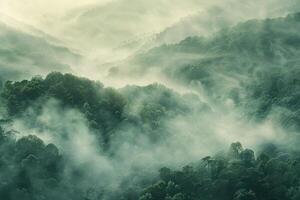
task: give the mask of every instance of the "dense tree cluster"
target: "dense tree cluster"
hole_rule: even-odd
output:
[[[102,199],[101,196],[102,191],[100,187],[97,191],[93,191],[94,185],[90,184],[83,184],[84,180],[82,172],[86,170],[81,167],[70,166],[70,161],[65,155],[61,154],[58,148],[53,143],[46,144],[38,137],[34,135],[28,135],[19,137],[21,133],[13,131],[7,131],[0,126],[0,169],[1,173],[0,180],[0,200],[51,200],[55,199],[60,200],[65,200],[69,199],[76,200],[95,200]]]
[[[165,167],[160,169],[158,177],[144,177],[139,170],[118,181],[120,188],[116,189],[112,186],[105,188],[95,188],[84,175],[85,167],[76,167],[69,165],[70,160],[62,155],[54,144],[46,144],[36,136],[7,131],[7,123],[22,119],[26,124],[27,128],[40,129],[46,128],[35,123],[49,100],[59,101],[58,108],[63,111],[75,110],[86,119],[88,129],[99,137],[100,144],[95,151],[103,153],[103,159],[113,160],[111,167],[119,164],[112,159],[129,159],[127,152],[122,154],[131,144],[136,152],[145,146],[137,146],[137,142],[144,143],[152,151],[162,135],[166,136],[173,124],[166,124],[172,119],[180,120],[187,116],[192,117],[201,115],[202,110],[207,114],[214,112],[195,95],[180,95],[160,84],[154,84],[142,87],[130,86],[120,89],[105,88],[101,83],[72,75],[53,72],[44,78],[40,77],[15,82],[9,81],[0,85],[1,98],[0,103],[1,123],[6,125],[0,128],[0,199],[9,200],[67,200],[96,200],[100,199],[115,200],[266,200],[300,200],[300,160],[297,136],[290,135],[296,145],[296,149],[267,144],[255,153],[250,149],[244,149],[239,142],[233,143],[227,152],[221,152],[213,156],[208,156],[179,170]],[[259,122],[270,117],[278,127],[295,132],[300,131],[300,78],[299,58],[300,52],[300,13],[282,18],[250,21],[221,31],[210,38],[190,37],[178,44],[166,45],[153,49],[138,57],[135,64],[146,63],[150,66],[162,66],[161,70],[171,78],[200,91],[215,109],[233,109],[248,119],[252,117]],[[149,140],[135,140],[138,135],[147,136]],[[149,157],[152,162],[154,157],[144,154],[140,158]],[[168,142],[169,137],[164,137],[164,142]],[[134,168],[130,163],[124,166]],[[227,105],[229,99],[231,104]]]
[[[2,95],[6,101],[9,114],[14,116],[22,113],[27,108],[32,105],[33,102],[40,98],[55,98],[59,100],[66,106],[77,108],[83,111],[88,112],[87,116],[92,120],[98,121],[108,119],[106,118],[118,120],[121,117],[125,103],[125,100],[114,90],[110,88],[104,89],[101,83],[94,82],[87,79],[77,77],[70,74],[55,73],[50,74],[44,79],[40,77],[34,77],[31,81],[26,80],[18,82],[13,82],[9,81],[5,83]],[[101,110],[101,113],[96,113],[94,112]]]
[[[65,74],[54,72],[46,76],[46,78],[39,77],[35,77],[30,80],[25,80],[18,82],[7,81],[4,85],[1,96],[8,114],[8,118],[13,118],[24,117],[24,114],[28,108],[32,109],[38,114],[41,112],[43,107],[48,100],[54,99],[58,100],[63,108],[70,109],[76,109],[83,113],[89,123],[89,127],[101,133],[101,140],[104,147],[108,146],[110,138],[115,132],[125,126],[133,126],[142,133],[148,132],[154,138],[159,134],[159,129],[163,127],[164,120],[185,113],[192,110],[191,101],[201,105],[198,98],[192,95],[184,97],[165,87],[158,84],[154,84],[144,87],[128,86],[120,90],[116,90],[112,88],[104,88],[101,83],[82,78],[69,74]]]
[[[0,183],[0,199],[10,200],[27,199],[25,200],[42,199],[44,198],[49,199],[63,199],[59,191],[63,191],[63,188],[59,188],[61,185],[61,173],[63,173],[63,167],[62,158],[56,146],[52,144],[45,145],[43,141],[36,136],[30,135],[16,140],[12,136],[12,132],[7,132],[0,128],[0,168],[1,172]]]
[[[109,132],[122,120],[122,116],[126,100],[116,91],[110,88],[103,88],[101,83],[94,82],[87,79],[77,77],[70,74],[63,74],[54,72],[56,73],[51,73],[44,79],[40,77],[35,77],[31,80],[25,80],[18,82],[14,82],[8,81],[5,83],[2,95],[7,108],[8,114],[13,117],[20,117],[28,107],[35,107],[36,112],[39,112],[47,100],[53,98],[59,100],[63,107],[79,109],[87,118],[92,128],[99,130],[103,133],[103,139],[106,144],[109,139]]]
[[[239,142],[232,144],[228,152],[211,157],[209,156],[202,159],[201,162],[186,166],[181,170],[172,170],[168,168],[162,168],[160,171],[160,177],[158,181],[150,186],[144,189],[139,199],[142,200],[196,200],[200,199],[207,200],[295,200],[300,198],[300,161],[299,152],[286,152],[272,145],[266,145],[259,153],[256,158],[252,149],[244,149]]]
[[[270,115],[274,115],[282,125],[287,128],[300,129],[300,117],[299,119],[300,109],[299,99],[300,97],[300,70],[299,66],[289,66],[288,71],[284,68],[280,69],[276,69],[268,72],[266,71],[259,74],[254,79],[252,83],[247,86],[247,89],[250,91],[247,97],[249,99],[244,105],[249,108],[248,113],[258,119],[264,119]]]
[[[106,196],[107,199],[140,200],[194,200],[198,199],[209,200],[298,200],[300,196],[300,159],[298,151],[292,151],[271,144],[267,144],[263,146],[256,156],[253,150],[249,149],[244,149],[240,143],[237,142],[232,144],[227,152],[220,152],[213,156],[207,156],[198,161],[184,167],[180,170],[174,170],[164,167],[159,170],[159,176],[149,187],[144,185],[154,178],[145,177],[144,183],[138,183],[130,188],[116,191]],[[53,144],[49,144],[45,145],[43,141],[34,135],[29,135],[18,139],[14,139],[15,134],[9,131],[0,128],[0,167],[2,174],[0,178],[0,199],[13,200],[23,199],[27,200],[54,199],[62,200],[69,199],[101,199],[101,191],[95,191],[84,188],[79,188],[75,185],[80,185],[81,179],[79,174],[74,167],[73,178],[66,180],[65,171],[65,160],[59,152],[58,148]],[[93,184],[87,187],[93,188]],[[72,184],[68,181],[72,180]]]

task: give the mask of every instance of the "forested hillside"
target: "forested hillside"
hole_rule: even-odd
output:
[[[68,61],[78,61],[81,57],[73,53],[69,49],[53,45],[45,40],[0,24],[0,77],[0,200],[172,200],[300,200],[300,151],[299,147],[300,115],[300,12],[282,17],[242,22],[232,27],[226,27],[207,37],[196,36],[187,38],[176,44],[166,44],[132,56],[122,62],[114,63],[107,78],[113,80],[131,79],[136,81],[146,79],[142,85],[136,84],[119,87],[105,84],[98,80],[63,72],[69,70]],[[89,12],[79,17],[78,26],[98,15],[97,10],[87,8]],[[83,36],[85,41],[102,27],[96,26],[94,30]],[[115,1],[113,11],[120,5]],[[106,16],[114,16],[113,12],[108,12]],[[101,68],[96,73],[105,73]],[[122,0],[122,6],[128,3]],[[130,13],[124,13],[131,19]]]
[[[207,104],[201,103],[197,96],[190,95],[182,96],[163,86],[156,84],[143,87],[129,86],[119,90],[104,87],[101,83],[77,77],[70,74],[52,73],[45,78],[35,77],[30,81],[13,82],[9,81],[4,84],[1,96],[2,108],[6,108],[6,118],[2,119],[1,138],[1,169],[2,173],[0,195],[3,199],[70,199],[136,199],[145,200],[172,199],[177,200],[185,199],[189,200],[200,199],[215,200],[219,199],[250,200],[261,199],[265,200],[284,199],[294,200],[299,198],[299,165],[298,150],[292,150],[281,145],[263,144],[257,153],[249,149],[244,149],[239,142],[233,143],[228,151],[222,150],[214,156],[200,157],[191,164],[180,170],[171,169],[164,167],[159,170],[159,176],[146,174],[142,176],[143,170],[138,168],[125,176],[118,189],[105,186],[105,181],[96,188],[92,184],[86,183],[88,177],[81,165],[70,164],[70,155],[64,153],[65,149],[60,153],[58,148],[53,144],[46,144],[36,136],[27,133],[23,134],[11,129],[12,121],[20,119],[24,120],[30,128],[37,128],[41,130],[51,129],[51,124],[47,126],[39,119],[42,113],[46,102],[53,99],[62,110],[74,109],[81,113],[98,141],[96,146],[107,158],[112,159],[121,156],[117,146],[126,141],[125,137],[133,137],[130,144],[135,146],[137,134],[145,135],[154,147],[175,133],[168,132],[168,122],[176,117],[190,115],[195,113],[200,114],[212,112]],[[71,133],[61,137],[66,141],[70,137],[77,137]],[[123,142],[115,139],[120,137]],[[130,181],[131,176],[137,177]],[[125,133],[129,130],[131,134]]]
[[[150,73],[154,75],[163,73],[166,79],[178,84],[178,82],[203,94],[216,103],[221,104],[228,101],[232,101],[236,108],[241,109],[252,117],[264,119],[271,115],[275,114],[281,123],[288,127],[299,126],[298,120],[299,106],[297,102],[299,98],[299,76],[300,70],[299,66],[300,42],[300,13],[296,13],[280,18],[260,20],[252,20],[241,23],[231,28],[226,28],[209,37],[189,37],[177,44],[167,45],[163,45],[129,59],[126,67],[122,65],[111,70],[111,76],[119,77],[118,74],[128,73],[129,76],[148,77]]]
[[[160,173],[159,180],[143,190],[140,200],[162,199],[171,200],[197,199],[218,200],[263,200],[288,199],[295,200],[300,198],[299,181],[299,152],[288,152],[272,145],[264,146],[256,156],[252,149],[243,149],[241,144],[238,142],[232,144],[228,152],[222,152],[214,156],[208,156],[203,158],[197,163],[183,167],[182,170],[172,170],[168,168],[161,168]]]
[[[299,181],[300,176],[299,173],[299,151],[290,151],[270,144],[263,147],[256,155],[252,149],[243,149],[242,145],[238,142],[232,144],[228,151],[224,152],[220,152],[214,156],[210,156],[204,157],[193,163],[184,167],[180,170],[174,170],[164,167],[159,170],[159,176],[149,177],[144,177],[143,182],[136,183],[129,188],[125,188],[115,191],[111,191],[104,187],[96,190],[93,185],[86,185],[84,189],[80,186],[84,180],[81,169],[72,168],[72,176],[66,179],[65,171],[68,166],[68,159],[61,154],[55,145],[51,144],[45,145],[43,141],[35,136],[31,135],[15,140],[12,134],[1,129],[1,141],[0,145],[1,157],[1,174],[0,197],[3,199],[62,199],[128,199],[151,200],[165,199],[166,200],[192,200],[196,199],[231,200],[273,200],[278,199],[296,200],[300,198]],[[144,184],[148,182],[148,186]]]

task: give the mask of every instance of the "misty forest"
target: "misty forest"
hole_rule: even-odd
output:
[[[300,0],[295,0],[150,0],[87,0],[83,1],[59,0],[0,0],[0,200],[300,200]]]

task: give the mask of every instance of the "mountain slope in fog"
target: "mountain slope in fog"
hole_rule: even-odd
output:
[[[269,63],[278,63],[292,61],[296,57],[298,48],[299,13],[285,18],[279,18],[263,20],[253,20],[242,23],[232,28],[224,29],[215,34],[211,37],[206,38],[200,37],[189,37],[177,44],[169,45],[164,45],[153,49],[145,53],[137,55],[127,62],[133,66],[128,65],[129,70],[140,72],[142,73],[155,67],[162,71],[165,69],[172,69],[173,72],[179,68],[186,68],[185,63],[199,65],[207,60],[216,60],[215,63],[220,62],[224,60],[232,63],[231,69],[246,69],[239,62],[250,63],[260,62]],[[188,76],[185,72],[181,78],[185,78],[189,81],[194,80],[193,77],[185,77]],[[223,70],[219,67],[214,67],[218,70]],[[122,72],[122,65],[119,70]]]
[[[149,76],[163,73],[166,79],[185,85],[205,95],[211,100],[219,104],[224,104],[224,102],[229,102],[239,108],[244,108],[244,112],[260,118],[265,118],[270,114],[276,114],[272,117],[279,118],[285,125],[298,124],[297,115],[295,112],[299,112],[299,105],[294,103],[299,96],[298,90],[299,84],[300,62],[299,58],[300,48],[300,13],[289,15],[283,18],[279,18],[262,20],[252,20],[239,24],[232,28],[223,29],[211,37],[206,38],[200,37],[189,37],[177,44],[169,45],[165,45],[152,49],[146,53],[140,54],[130,59],[124,64],[111,70],[111,76],[118,77],[118,73],[128,73],[128,75],[136,74],[141,77],[146,74]],[[290,116],[286,119],[281,119],[282,110]]]
[[[32,34],[27,31],[25,32],[21,30],[0,22],[0,71],[1,73],[0,78],[7,80],[11,79],[15,80],[17,79],[28,78],[34,75],[40,75],[48,73],[53,70],[64,71],[70,71],[70,64],[73,63],[81,57],[72,52],[68,49],[64,47],[53,44],[49,42],[45,39],[45,35],[36,36],[35,34]]]
[[[66,48],[57,46],[40,37],[0,24],[0,77],[8,79],[0,88],[0,199],[13,200],[149,200],[300,200],[300,172],[299,145],[300,115],[300,13],[280,18],[247,21],[230,28],[225,28],[208,37],[189,37],[175,44],[166,44],[130,58],[111,70],[110,78],[131,78],[164,81],[175,90],[164,85],[155,83],[145,86],[128,85],[118,89],[104,86],[101,82],[75,76],[69,73],[53,72],[43,76],[34,76],[30,79],[22,78],[34,74],[44,75],[50,70],[69,71],[68,65],[79,57]],[[82,34],[81,28],[92,26],[76,45],[90,40],[96,43],[83,47],[87,49],[107,37],[107,45],[118,44],[123,32],[126,39],[136,28],[125,29],[118,23],[107,24],[107,18],[115,17],[130,21],[141,29],[145,19],[137,18],[144,8],[150,7],[164,16],[166,7],[171,7],[172,1],[164,1],[167,5],[157,8],[157,1],[138,4],[139,0],[134,0],[136,7],[131,7],[126,0],[112,2],[107,5],[81,11],[75,16],[69,16],[74,26],[70,38],[76,40],[74,36]],[[164,36],[160,42],[166,42],[173,33],[181,29],[179,25]],[[178,94],[175,89],[184,88],[185,93]],[[103,28],[94,23],[95,19],[104,24]],[[240,142],[251,148],[245,150]],[[184,32],[175,39],[186,36]],[[117,34],[108,35],[116,29]],[[227,145],[236,140],[229,149]],[[120,8],[127,8],[119,13]]]
[[[0,197],[9,200],[21,199],[35,200],[42,199],[89,199],[94,200],[101,199],[114,200],[121,199],[130,200],[134,199],[147,200],[195,200],[200,197],[209,200],[245,200],[272,200],[276,197],[288,200],[296,200],[299,196],[298,151],[293,151],[284,146],[264,145],[255,158],[253,150],[243,149],[240,143],[233,143],[227,154],[222,147],[213,151],[220,151],[217,155],[205,157],[199,161],[204,156],[199,152],[212,151],[211,142],[218,148],[218,139],[224,142],[220,133],[215,134],[209,125],[218,126],[217,113],[211,117],[212,110],[195,95],[180,95],[162,85],[154,84],[145,87],[129,86],[118,90],[104,87],[101,83],[74,76],[70,74],[51,73],[45,78],[38,77],[17,82],[7,81],[1,94],[1,105],[7,112],[0,115],[6,118],[0,120],[0,167],[1,171],[0,186]],[[179,170],[174,170],[184,163],[190,162],[191,157],[196,162]],[[171,166],[173,170],[165,167],[160,169],[159,176],[154,171],[165,165]],[[196,127],[195,133],[191,128]],[[195,145],[200,148],[195,150]],[[279,176],[284,178],[279,180]]]
[[[5,83],[1,95],[3,104],[6,110],[7,118],[28,118],[27,123],[37,127],[38,117],[43,111],[45,103],[53,99],[57,100],[62,107],[68,109],[77,109],[87,118],[89,127],[95,130],[103,141],[102,145],[108,145],[110,139],[113,135],[118,136],[119,129],[126,127],[132,127],[135,134],[147,134],[151,138],[157,140],[161,133],[163,135],[164,121],[179,116],[189,114],[203,110],[207,110],[204,103],[200,102],[197,96],[191,95],[182,96],[162,85],[154,84],[143,87],[133,86],[128,86],[119,90],[111,88],[106,88],[99,82],[92,81],[84,78],[79,78],[70,74],[50,73],[44,78],[36,77],[29,80],[23,80],[19,82],[15,82],[9,81]],[[198,110],[193,109],[196,104]]]
[[[186,132],[179,133],[181,128],[173,127],[178,118],[182,120],[191,115],[210,112],[209,108],[195,95],[180,95],[162,85],[154,84],[145,87],[129,86],[118,90],[111,88],[105,88],[101,83],[74,76],[70,74],[51,73],[44,78],[35,77],[30,80],[19,81],[15,82],[9,81],[5,83],[1,95],[1,117],[0,142],[0,150],[5,156],[0,158],[3,164],[2,170],[11,174],[0,179],[0,197],[10,199],[25,197],[32,199],[44,198],[49,199],[55,198],[60,199],[79,199],[94,194],[99,197],[109,199],[118,198],[130,187],[140,188],[140,182],[147,183],[154,171],[160,167],[162,162],[175,164],[183,162],[195,153],[188,155],[187,151],[173,150],[181,146],[178,142],[178,137]],[[168,156],[172,152],[183,158],[174,160]],[[67,192],[62,196],[59,188],[63,188]],[[53,193],[48,191],[47,187],[52,188]],[[60,155],[54,144],[61,150]],[[40,136],[42,140],[30,134]],[[54,143],[47,146],[43,143]],[[13,166],[12,170],[6,165]],[[90,194],[89,190],[96,190]],[[75,189],[77,195],[72,194]],[[131,180],[132,175],[136,178]],[[10,150],[12,154],[7,154]]]

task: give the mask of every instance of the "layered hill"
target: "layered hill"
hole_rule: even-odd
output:
[[[0,21],[0,78],[7,80],[17,80],[25,78],[29,78],[34,75],[43,75],[56,70],[66,72],[71,70],[71,64],[79,60],[80,56],[65,47],[56,44],[50,41],[43,35],[28,31],[25,31],[21,28],[19,29]]]
[[[294,118],[298,115],[293,113],[299,109],[298,104],[294,102],[299,96],[298,90],[299,84],[300,63],[299,59],[300,47],[300,13],[288,15],[287,17],[261,20],[251,20],[230,28],[223,29],[211,37],[189,37],[177,44],[169,45],[163,45],[129,59],[111,70],[111,76],[117,76],[126,73],[129,75],[139,77],[163,74],[165,78],[181,85],[194,89],[213,101],[222,104],[229,101],[233,103],[236,107],[242,108],[256,117],[263,118],[275,113],[276,117],[283,109],[286,113],[290,111],[293,117],[283,121],[288,124],[292,121],[299,121]]]

